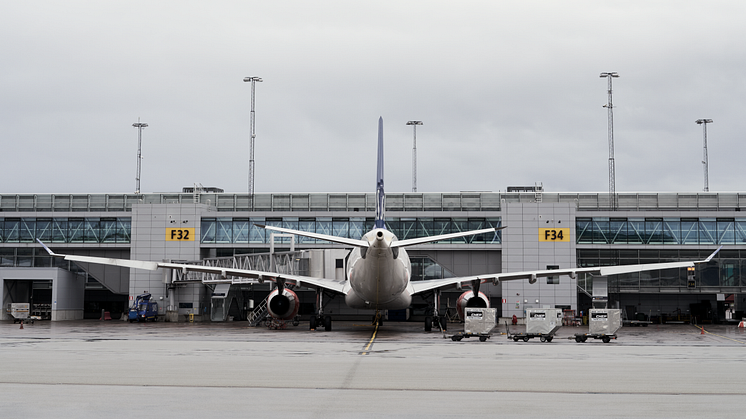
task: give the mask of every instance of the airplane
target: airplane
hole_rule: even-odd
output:
[[[440,291],[446,288],[467,286],[471,288],[457,298],[457,311],[462,320],[465,308],[480,307],[489,308],[489,299],[480,289],[481,284],[491,282],[497,286],[501,281],[526,279],[533,285],[538,278],[567,275],[574,279],[580,273],[604,276],[645,271],[687,267],[709,262],[721,248],[716,250],[705,260],[632,265],[608,266],[499,273],[416,281],[411,281],[411,263],[405,247],[480,234],[494,234],[506,226],[401,240],[386,228],[384,212],[385,205],[383,151],[383,119],[379,117],[378,129],[375,227],[358,239],[341,237],[271,226],[259,226],[269,230],[328,241],[352,247],[346,268],[346,279],[342,280],[251,270],[173,263],[118,259],[59,254],[55,253],[39,240],[37,240],[51,256],[64,258],[71,261],[102,264],[148,270],[175,269],[183,273],[196,272],[219,274],[221,279],[210,282],[242,283],[227,277],[250,278],[263,282],[267,279],[276,285],[267,298],[268,313],[275,319],[285,321],[295,319],[300,307],[300,298],[289,286],[315,288],[317,294],[315,314],[310,319],[309,326],[313,331],[318,326],[329,332],[333,326],[331,316],[324,316],[322,298],[324,290],[344,295],[346,306],[357,309],[371,309],[374,313],[373,324],[380,326],[384,322],[381,313],[385,310],[408,309],[414,295],[433,291],[435,302],[433,312],[425,318],[425,331],[431,331],[433,326],[445,331],[446,323],[439,313]]]

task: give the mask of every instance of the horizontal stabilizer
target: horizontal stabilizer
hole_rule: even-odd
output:
[[[368,241],[346,238],[324,234],[301,231],[284,228],[280,227],[260,225],[261,224],[254,224],[257,226],[269,230],[292,234],[336,243],[350,245],[350,246],[367,248],[369,245]]]

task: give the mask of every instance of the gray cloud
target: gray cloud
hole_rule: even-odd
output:
[[[376,123],[380,114],[385,120],[387,192],[408,191],[411,187],[411,118],[425,121],[418,131],[418,191],[504,190],[506,186],[543,182],[547,191],[608,191],[606,81],[597,76],[604,71],[617,71],[622,76],[614,81],[617,192],[702,190],[702,132],[695,119],[713,118],[708,128],[711,191],[742,191],[746,174],[741,170],[746,57],[741,53],[746,5],[736,1],[696,2],[680,1],[607,3],[588,1],[564,2],[379,2],[363,5],[356,2],[144,2],[41,2],[3,4],[0,16],[1,89],[0,112],[4,152],[0,193],[129,192],[134,190],[137,132],[131,125],[139,117],[150,125],[144,132],[142,188],[147,192],[177,191],[196,182],[238,193],[247,189],[249,102],[249,86],[241,78],[253,75],[264,77],[256,92],[256,192],[293,192],[372,191],[374,184]]]

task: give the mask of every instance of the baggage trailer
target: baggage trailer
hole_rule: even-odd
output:
[[[558,309],[528,309],[526,320],[526,333],[521,333],[511,334],[506,321],[506,327],[508,339],[512,339],[515,343],[522,339],[525,343],[534,338],[539,338],[541,342],[551,342],[558,329],[562,327],[562,310]]]
[[[514,342],[518,342],[520,339],[527,343],[531,339],[535,338],[539,338],[541,342],[551,342],[555,336],[553,334],[543,333],[521,333],[511,334],[507,322],[505,323],[507,332],[507,336],[510,341],[511,338]]]
[[[17,323],[21,323],[21,324],[30,322],[32,324],[34,323],[34,319],[29,317],[30,309],[30,303],[11,303],[11,308],[10,313],[14,320],[14,324]]]
[[[576,342],[581,343],[586,342],[589,338],[602,340],[604,343],[608,343],[613,339],[617,339],[616,331],[622,327],[621,314],[620,309],[591,309],[589,312],[589,332],[576,334],[569,339],[574,338]]]
[[[491,337],[490,333],[496,324],[496,317],[497,309],[493,308],[465,308],[465,315],[464,332],[459,332],[452,336],[451,337],[452,341],[461,341],[463,338],[478,337],[480,342],[484,342]]]

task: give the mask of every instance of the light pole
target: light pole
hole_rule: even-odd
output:
[[[132,127],[138,128],[138,144],[137,163],[136,186],[135,194],[140,195],[141,164],[142,156],[141,152],[142,136],[142,130],[147,127],[148,127],[148,123],[141,123],[139,117],[137,123],[133,123]]]
[[[253,209],[254,183],[254,170],[255,164],[254,160],[255,130],[255,83],[264,81],[259,77],[253,76],[251,77],[246,77],[242,80],[245,82],[251,82],[251,99],[250,122],[250,133],[249,156],[248,190],[250,201],[250,208]]]
[[[711,119],[699,119],[695,121],[698,124],[703,125],[703,161],[702,161],[704,168],[704,192],[709,192],[708,167],[708,161],[707,138],[707,124],[714,121]]]
[[[423,121],[409,121],[405,124],[413,126],[413,132],[414,136],[413,140],[412,163],[412,192],[417,192],[417,164],[416,133],[416,125],[423,125]]]
[[[612,210],[616,209],[615,180],[614,142],[613,129],[613,113],[612,90],[612,79],[620,77],[616,72],[602,72],[599,77],[608,79],[608,102],[605,106],[608,110],[608,132],[609,154],[609,158],[608,162],[609,168],[609,185],[610,205]]]

